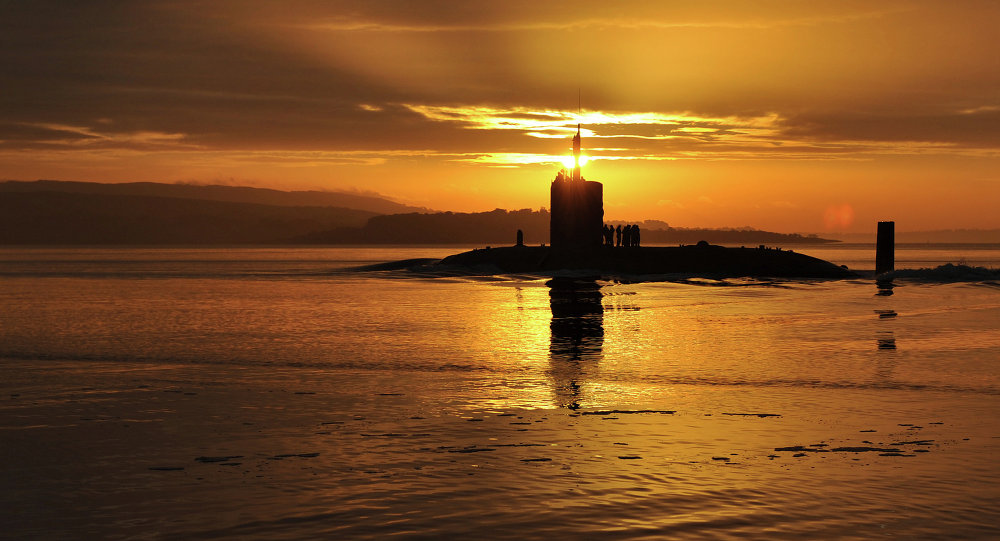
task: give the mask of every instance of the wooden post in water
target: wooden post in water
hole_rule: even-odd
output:
[[[876,264],[875,273],[879,275],[894,270],[894,221],[878,221],[876,245]]]

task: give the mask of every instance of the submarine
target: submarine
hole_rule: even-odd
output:
[[[516,245],[477,249],[445,257],[437,266],[468,268],[489,273],[549,273],[561,271],[584,271],[612,275],[680,275],[690,277],[723,278],[820,278],[837,279],[857,276],[853,271],[830,262],[788,250],[763,246],[734,248],[708,244],[705,240],[693,245],[645,247],[639,246],[638,239],[614,243],[604,223],[602,183],[584,179],[581,170],[581,124],[573,140],[574,166],[571,173],[562,169],[552,182],[550,189],[550,245],[524,246],[519,230]]]

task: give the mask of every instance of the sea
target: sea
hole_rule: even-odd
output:
[[[859,272],[858,278],[835,280],[614,276],[584,271],[543,275],[499,275],[433,267],[432,261],[472,247],[443,246],[237,247],[2,247],[0,256],[0,539],[998,539],[1000,531],[1000,245],[896,245],[896,271],[875,279],[872,244],[791,246]]]

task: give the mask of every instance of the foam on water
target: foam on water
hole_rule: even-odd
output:
[[[1000,268],[992,269],[981,267],[973,267],[966,265],[956,265],[949,263],[933,268],[907,269],[897,269],[879,276],[882,280],[905,279],[926,282],[950,283],[957,282],[981,282],[985,285],[997,286],[997,280],[1000,280]]]

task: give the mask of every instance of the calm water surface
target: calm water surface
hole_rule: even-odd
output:
[[[387,261],[443,257],[456,247],[399,248],[71,249],[0,249],[0,438],[0,503],[10,510],[0,524],[13,537],[74,538],[82,536],[160,538],[472,537],[487,538],[992,538],[1000,535],[1000,468],[996,463],[1000,439],[1000,283],[990,279],[943,281],[933,273],[894,281],[892,289],[879,289],[871,279],[824,281],[689,280],[640,284],[611,279],[549,282],[540,276],[457,276],[370,267]],[[1000,246],[898,246],[897,268],[933,267],[948,262],[999,268]],[[872,247],[847,245],[796,249],[856,269],[871,269]]]

